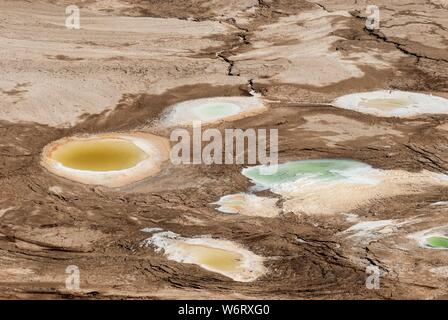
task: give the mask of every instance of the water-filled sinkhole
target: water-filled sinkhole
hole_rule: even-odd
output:
[[[264,166],[256,166],[243,169],[242,173],[255,183],[268,187],[277,185],[302,179],[309,182],[316,181],[314,182],[334,181],[344,179],[354,179],[357,171],[373,169],[369,165],[354,160],[344,159],[314,159],[312,160],[302,160],[286,162],[278,165],[276,172],[272,174],[267,174]]]
[[[448,237],[442,236],[430,236],[425,239],[425,244],[430,247],[435,248],[439,248],[448,249]]]
[[[333,101],[333,105],[337,107],[375,115],[389,117],[393,116],[400,117],[408,117],[423,114],[448,114],[448,99],[441,97],[425,94],[412,92],[389,90],[391,91],[383,90],[377,91],[351,94],[339,97]]]
[[[438,224],[438,226],[412,233],[408,235],[408,238],[413,240],[417,242],[420,247],[428,249],[448,249],[448,225],[442,225]]]
[[[200,122],[205,124],[223,120],[233,120],[256,114],[266,110],[266,108],[261,100],[256,97],[215,97],[211,98],[206,98],[184,101],[176,104],[169,107],[162,117],[161,122],[162,126],[188,125],[192,125],[195,121]]]
[[[75,181],[87,184],[102,185],[110,187],[119,187],[152,175],[159,170],[161,162],[169,158],[169,140],[146,133],[135,133],[126,134],[116,133],[64,138],[53,142],[46,146],[42,153],[41,164],[49,171],[59,176]]]
[[[381,110],[389,111],[393,110],[397,108],[401,108],[406,107],[412,104],[412,101],[408,98],[375,98],[371,99],[362,99],[358,105],[363,106],[371,108],[375,108]]]
[[[205,245],[192,244],[184,243],[179,243],[178,248],[188,254],[191,260],[196,262],[197,264],[206,266],[211,269],[222,271],[231,271],[236,272],[241,265],[243,258],[241,254],[234,252],[218,248],[209,247]]]
[[[70,141],[56,149],[53,154],[53,159],[57,161],[66,167],[79,170],[100,171],[110,171],[127,169],[134,166],[147,157],[146,153],[132,142],[120,139],[94,139],[85,141]]]
[[[383,170],[358,161],[347,159],[324,159],[290,161],[277,165],[266,166],[260,165],[242,169],[242,174],[251,180],[255,185],[250,189],[259,191],[268,189],[272,192],[281,196],[283,200],[281,203],[283,212],[288,212],[314,214],[324,214],[348,212],[364,206],[375,199],[390,198],[394,196],[424,192],[428,186],[439,185],[448,186],[448,180],[446,175],[423,170],[419,172],[409,172],[402,170]]]
[[[218,202],[212,203],[220,206],[215,210],[222,212],[222,213],[239,214],[250,216],[271,217],[277,217],[281,211],[276,205],[278,198],[262,197],[258,196],[254,194],[242,193],[232,194],[226,195],[220,198]]]
[[[219,273],[228,277],[236,281],[247,282],[255,280],[267,271],[263,265],[264,258],[255,254],[250,251],[231,241],[216,239],[204,236],[193,238],[188,238],[182,237],[172,232],[167,231],[157,233],[143,242],[143,246],[150,246],[155,247],[156,251],[163,251],[169,260],[173,260],[177,262],[197,265],[209,271]]]
[[[218,202],[214,203],[215,204],[220,205],[220,206],[217,210],[224,213],[238,213],[243,209],[246,204],[246,198],[245,194],[236,194],[234,195],[227,195],[222,197]]]

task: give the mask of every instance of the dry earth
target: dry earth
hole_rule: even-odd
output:
[[[54,176],[39,165],[42,148],[50,142],[74,134],[143,130],[169,137],[169,131],[153,130],[151,124],[168,105],[189,99],[218,96],[247,96],[255,90],[268,102],[270,111],[244,119],[218,124],[218,128],[278,128],[280,161],[331,157],[358,159],[380,169],[443,172],[448,171],[448,115],[428,115],[407,119],[377,117],[332,107],[328,103],[337,96],[360,91],[395,89],[422,92],[448,97],[448,4],[442,0],[376,1],[381,11],[381,27],[375,31],[365,29],[366,1],[334,0],[327,1],[281,0],[206,0],[0,1],[0,296],[4,298],[147,298],[156,299],[179,298],[382,299],[448,299],[448,251],[422,249],[409,235],[448,224],[448,205],[431,205],[436,202],[448,200],[447,187],[435,186],[413,192],[375,199],[344,214],[298,214],[284,211],[277,217],[221,214],[212,203],[227,194],[246,192],[252,183],[240,173],[242,165],[196,165],[174,166],[167,162],[159,175],[119,189],[83,185]],[[266,259],[267,274],[253,282],[241,283],[191,264],[180,264],[139,244],[149,236],[140,229],[157,227],[188,237],[203,235],[234,241]],[[81,30],[69,30],[64,27],[66,5],[75,4],[81,8]],[[81,272],[81,290],[73,293],[65,288],[66,266],[77,265]],[[376,265],[383,271],[379,290],[368,290],[365,285],[367,265]],[[386,219],[370,229],[355,224]],[[265,190],[259,196],[276,196]]]

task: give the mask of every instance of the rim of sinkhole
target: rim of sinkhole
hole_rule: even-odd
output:
[[[419,246],[426,249],[443,250],[448,250],[448,225],[443,225],[420,231],[409,235],[408,238],[412,239],[417,242]]]
[[[41,159],[41,165],[55,175],[84,184],[99,185],[110,187],[120,187],[153,175],[160,171],[161,163],[169,158],[170,143],[168,139],[143,132],[135,132],[131,133],[111,133],[91,135],[66,137],[52,142],[43,148]]]
[[[411,117],[424,114],[448,114],[448,99],[439,96],[435,96],[428,94],[395,90],[381,90],[375,91],[349,94],[336,98],[332,103],[333,106],[340,108],[352,110],[359,112],[378,116],[391,117]]]
[[[233,97],[218,97],[204,98],[184,101],[173,105],[167,108],[160,120],[161,125],[169,127],[178,125],[183,126],[191,126],[196,122],[204,124],[214,123],[224,121],[231,121],[251,116],[265,111],[267,108],[259,97],[243,97],[235,96]]]
[[[321,159],[314,159],[294,160],[276,165],[276,171],[272,173],[268,171],[269,167],[261,165],[249,167],[242,169],[242,174],[248,178],[260,188],[274,190],[283,185],[297,184],[297,182],[306,184],[321,183],[332,181],[348,181],[364,183],[376,183],[373,179],[366,177],[365,174],[370,172],[374,169],[369,165],[362,162],[350,159],[323,158]]]
[[[203,236],[187,238],[170,231],[165,231],[156,233],[142,242],[142,246],[155,248],[156,252],[163,252],[167,259],[181,263],[194,264],[206,270],[221,274],[234,280],[241,282],[250,282],[254,281],[267,272],[264,262],[265,258],[254,253],[246,249],[239,244],[229,240],[217,239],[207,236]]]
[[[222,196],[217,202],[212,203],[212,204],[220,206],[215,209],[221,213],[230,214],[239,214],[249,216],[255,216],[272,218],[273,217],[278,217],[281,211],[276,205],[279,199],[275,198],[265,197],[261,197],[254,194],[242,193],[236,193]]]
[[[281,164],[267,166],[261,165],[243,168],[241,173],[253,183],[251,190],[255,191],[268,190],[282,197],[281,205],[283,212],[314,214],[325,214],[349,212],[366,205],[370,202],[379,199],[391,198],[395,196],[424,193],[429,186],[448,186],[448,175],[436,173],[425,170],[418,172],[410,172],[398,169],[388,170],[374,168],[369,164],[349,159],[341,159],[321,158],[323,159],[293,160]]]

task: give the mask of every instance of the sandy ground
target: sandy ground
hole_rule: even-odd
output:
[[[411,235],[448,224],[447,205],[431,205],[448,199],[446,185],[426,183],[420,172],[445,173],[448,169],[448,115],[423,115],[410,119],[378,117],[332,107],[328,103],[340,95],[369,90],[394,89],[422,92],[448,97],[448,9],[444,1],[377,1],[382,16],[379,30],[365,30],[366,1],[332,0],[225,1],[221,0],[161,1],[125,0],[99,1],[0,1],[0,297],[5,298],[93,298],[202,299],[206,298],[355,299],[448,298],[448,251],[423,249]],[[224,195],[248,192],[252,184],[241,173],[242,165],[172,165],[165,161],[158,175],[117,189],[80,184],[52,175],[39,165],[42,147],[65,136],[141,130],[169,138],[170,131],[151,126],[170,105],[187,100],[218,96],[249,96],[249,92],[257,92],[270,108],[262,114],[215,126],[219,128],[278,128],[280,161],[325,158],[351,158],[391,172],[410,172],[416,184],[401,182],[376,191],[381,197],[366,197],[366,192],[355,190],[359,201],[348,207],[341,205],[349,190],[334,204],[335,211],[324,215],[284,211],[273,217],[219,213],[215,204]],[[265,259],[266,274],[252,282],[238,282],[195,265],[175,262],[140,244],[148,236],[142,228],[160,228],[189,238],[204,234],[217,239],[233,241]],[[81,7],[81,30],[69,30],[64,27],[66,5],[75,3]],[[80,267],[80,291],[70,291],[65,287],[66,269],[70,264]],[[372,291],[366,288],[366,266],[374,265],[381,269],[381,288]],[[276,194],[262,190],[257,196],[279,198]],[[289,203],[291,207],[301,209],[310,202]],[[284,198],[275,204],[281,209]]]

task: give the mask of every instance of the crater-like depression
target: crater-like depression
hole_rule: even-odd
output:
[[[388,117],[410,117],[422,114],[448,114],[448,100],[442,97],[413,92],[390,90],[375,91],[360,93],[356,93],[342,96],[334,100],[333,105],[337,107],[374,115]]]
[[[368,164],[350,159],[325,159],[318,159],[291,161],[280,164],[276,167],[259,165],[243,169],[242,174],[248,178],[255,184],[254,188],[260,190],[268,189],[273,192],[282,196],[283,200],[283,212],[319,214],[347,212],[369,204],[373,199],[390,198],[399,195],[423,193],[431,186],[448,186],[448,176],[424,170],[420,172],[409,172],[402,170],[385,170],[374,168]]]
[[[222,121],[229,121],[239,119],[260,113],[266,110],[266,106],[264,105],[262,100],[256,97],[214,97],[212,98],[206,98],[190,100],[181,102],[174,105],[170,106],[162,117],[161,122],[162,126],[171,126],[182,125],[186,126],[193,125],[194,122],[200,122],[204,124]]]
[[[68,137],[52,142],[43,149],[41,164],[52,173],[70,180],[86,184],[101,185],[109,187],[120,187],[155,174],[159,171],[161,163],[169,157],[169,143],[167,139],[146,133],[131,133],[125,134],[112,133],[89,136]]]
[[[182,263],[195,264],[209,271],[218,273],[233,279],[234,281],[247,282],[253,281],[267,272],[263,264],[264,258],[244,248],[238,244],[231,241],[211,238],[206,236],[191,238],[186,238],[172,232],[167,231],[157,233],[143,242],[143,246],[153,246],[158,252],[163,251],[169,260],[173,260]]]

